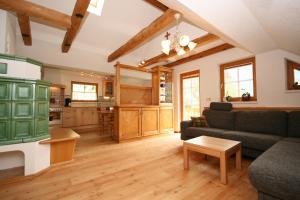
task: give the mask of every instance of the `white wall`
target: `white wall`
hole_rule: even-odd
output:
[[[0,10],[0,53],[5,53],[5,44],[6,28],[6,11]]]
[[[16,17],[6,11],[0,10],[0,53],[10,54],[14,55],[16,52]]]
[[[41,78],[41,66],[35,65],[27,62],[15,60],[3,59],[0,58],[0,62],[2,63],[6,63],[7,65],[7,74],[0,74],[0,76],[9,77],[23,78],[27,79],[40,80]]]
[[[44,70],[44,75],[43,79],[47,81],[49,81],[56,84],[62,84],[66,86],[65,91],[65,95],[71,95],[71,81],[86,82],[93,83],[97,83],[98,85],[98,95],[101,96],[102,96],[102,81],[105,76],[93,77],[85,76],[81,76],[81,74],[82,73],[73,71],[60,69],[49,68],[45,67]]]
[[[246,107],[251,106],[291,106],[300,107],[300,92],[298,91],[291,92],[286,90],[286,74],[285,57],[300,63],[300,56],[281,50],[272,51],[256,55],[256,67],[257,89],[257,102],[252,102],[234,103],[234,106],[242,106]],[[215,101],[220,101],[220,64],[253,56],[251,53],[238,48],[234,48],[217,54],[180,65],[175,67],[174,73],[175,103],[175,116],[176,128],[178,129],[180,118],[179,120],[180,112],[180,74],[182,73],[199,69],[200,71],[200,104],[202,111],[204,107],[209,106],[209,103]]]
[[[6,52],[4,52],[11,55],[15,55],[16,53],[16,26],[17,22],[16,21],[16,17],[10,13],[7,13],[6,33]]]

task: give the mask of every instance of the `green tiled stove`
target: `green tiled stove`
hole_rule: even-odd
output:
[[[17,143],[38,141],[49,137],[48,129],[49,97],[49,91],[50,83],[38,80],[33,80],[23,79],[4,77],[0,77],[0,145],[14,144]]]

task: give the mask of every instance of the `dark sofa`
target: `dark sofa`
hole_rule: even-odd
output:
[[[248,111],[244,110],[232,111],[232,105],[228,103],[211,103],[210,109],[204,111],[203,114],[206,118],[209,127],[192,127],[192,121],[185,121],[181,122],[181,139],[186,140],[203,135],[241,141],[243,155],[257,159],[253,161],[249,168],[249,174],[251,182],[258,190],[260,200],[295,199],[300,198],[300,111],[287,112],[283,111]]]

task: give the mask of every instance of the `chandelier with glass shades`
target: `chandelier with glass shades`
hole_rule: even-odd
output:
[[[162,52],[168,55],[170,55],[169,54],[171,50],[175,50],[178,56],[184,55],[186,53],[186,49],[187,47],[191,50],[193,50],[196,46],[197,44],[194,42],[190,41],[190,39],[188,35],[182,35],[180,31],[179,30],[179,20],[181,16],[178,13],[173,16],[176,18],[176,30],[175,34],[172,35],[168,32],[166,33],[165,38],[161,43],[162,48]]]

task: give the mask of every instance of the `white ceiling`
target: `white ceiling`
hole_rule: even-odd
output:
[[[117,60],[111,63],[106,62],[107,56],[121,46],[142,29],[148,25],[162,14],[162,11],[141,0],[105,0],[102,15],[98,16],[91,14],[88,15],[70,50],[71,55],[77,48],[82,51],[91,52],[95,54],[99,54],[99,60],[92,61],[94,66],[98,63],[99,67],[111,67],[115,64]],[[38,56],[38,51],[35,46],[39,42],[45,41],[47,43],[51,43],[51,47],[55,45],[57,49],[59,49],[65,35],[65,31],[35,23],[31,23],[33,43],[31,48],[22,47],[22,53],[25,53],[29,51],[34,51],[37,59],[41,58],[44,59],[44,55]],[[118,59],[118,61],[133,65],[137,65],[141,60],[150,58],[161,53],[160,43],[164,36],[164,32],[169,30],[163,30],[160,34],[149,42],[143,45],[126,55]],[[66,1],[56,0],[47,1],[43,0],[32,0],[30,1],[65,13],[71,15],[75,4],[76,0],[70,0]],[[188,35],[193,39],[208,33],[186,22],[180,22],[180,30],[184,33]],[[71,57],[62,55],[57,55],[58,60],[65,59],[69,59]],[[174,27],[168,31],[174,33]],[[20,38],[20,31],[18,30],[17,34]],[[48,63],[57,65],[59,63]],[[44,49],[43,52],[48,51]],[[43,62],[49,62],[48,60]]]
[[[166,5],[183,13],[186,18],[206,30],[217,35],[225,41],[235,45],[256,54],[280,48],[300,55],[300,0],[212,0],[158,0]]]
[[[193,39],[201,36],[207,33],[204,29],[219,36],[223,40],[220,40],[194,51],[194,53],[222,43],[225,41],[256,54],[279,48],[300,54],[300,0],[294,0],[200,0],[158,0],[166,5],[183,13],[184,17],[197,26],[192,25],[184,21],[180,23],[180,28],[181,32],[188,35]],[[91,14],[88,15],[70,50],[67,54],[61,52],[61,45],[66,31],[35,23],[31,23],[33,43],[31,47],[24,46],[22,42],[19,29],[17,28],[18,41],[17,46],[17,53],[37,59],[48,64],[80,68],[105,72],[113,72],[113,66],[116,61],[108,64],[106,60],[109,54],[113,52],[141,30],[162,14],[163,12],[142,0],[105,0],[102,15],[98,16]],[[166,30],[163,30],[159,35],[150,41],[117,60],[121,62],[132,65],[137,65],[141,60],[150,58],[161,53],[160,43]],[[62,0],[32,0],[30,1],[65,13],[71,15],[75,4],[76,0],[60,1]],[[174,34],[174,28],[168,31]]]
[[[263,27],[266,32],[267,32],[277,45],[281,48],[300,55],[300,0],[243,0],[245,4]]]

